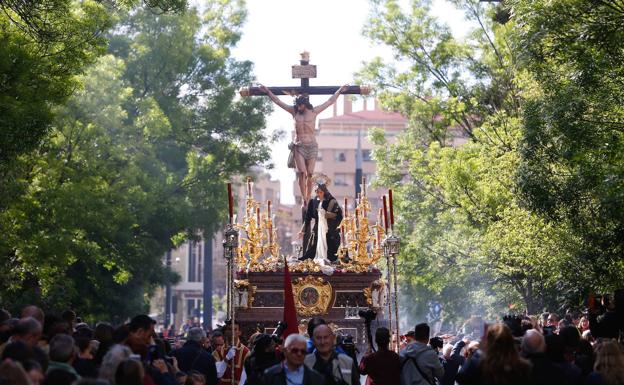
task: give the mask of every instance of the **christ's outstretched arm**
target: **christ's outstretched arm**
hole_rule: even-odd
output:
[[[280,107],[293,115],[294,115],[294,107],[285,103],[281,100],[269,90],[266,86],[262,85],[259,85],[260,90],[266,93],[272,101]]]
[[[320,105],[314,108],[314,112],[317,114],[321,113],[324,110],[328,107],[335,103],[340,94],[348,89],[349,85],[344,85],[338,89],[329,99]]]

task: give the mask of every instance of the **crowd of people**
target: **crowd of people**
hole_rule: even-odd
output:
[[[624,301],[624,290],[606,298],[602,315],[592,311],[585,315],[571,312],[560,318],[556,313],[544,313],[541,317],[507,316],[497,323],[484,324],[482,335],[476,336],[473,328],[459,333],[431,336],[429,324],[420,323],[402,338],[398,348],[390,330],[378,326],[370,350],[359,356],[343,343],[333,327],[321,318],[311,318],[303,329],[282,339],[279,335],[257,332],[245,339],[244,345],[238,325],[229,323],[207,334],[202,328],[190,323],[184,329],[184,338],[171,339],[155,332],[156,321],[146,315],[139,315],[119,327],[99,322],[94,328],[83,322],[70,310],[59,316],[45,313],[37,306],[26,306],[16,318],[4,310],[0,310],[0,385],[224,385],[228,384],[271,385],[472,385],[559,384],[582,385],[624,385],[624,356],[621,343],[624,330],[624,317],[620,308]]]

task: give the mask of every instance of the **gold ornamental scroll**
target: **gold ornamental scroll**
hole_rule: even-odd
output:
[[[305,277],[295,279],[293,283],[293,289],[298,315],[306,317],[326,314],[332,297],[332,288],[329,282],[320,277],[316,277],[309,275]]]

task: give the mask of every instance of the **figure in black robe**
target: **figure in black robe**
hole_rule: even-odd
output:
[[[315,190],[317,196],[308,202],[306,210],[304,214],[302,232],[304,236],[303,256],[299,259],[303,260],[315,258],[316,253],[318,229],[318,212],[319,204],[322,204],[328,224],[328,231],[326,235],[328,250],[327,254],[330,261],[336,261],[338,249],[341,241],[340,233],[338,228],[343,218],[342,213],[342,209],[335,198],[331,194],[328,190],[325,184],[317,184]],[[314,225],[311,229],[311,222],[314,218]]]

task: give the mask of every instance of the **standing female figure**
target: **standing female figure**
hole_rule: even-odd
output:
[[[325,260],[336,261],[338,249],[341,240],[338,228],[342,220],[342,210],[336,199],[332,195],[325,184],[317,184],[315,189],[316,197],[308,202],[303,225],[299,235],[302,236],[306,233],[311,234],[304,238],[304,247],[302,260],[307,259],[317,259],[322,265]],[[312,232],[310,228],[312,219],[314,219],[315,223]]]

